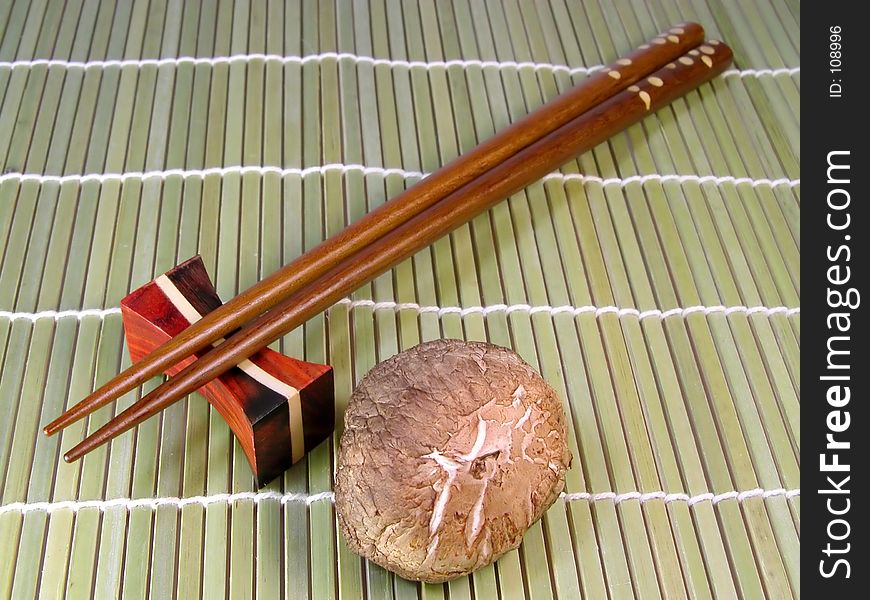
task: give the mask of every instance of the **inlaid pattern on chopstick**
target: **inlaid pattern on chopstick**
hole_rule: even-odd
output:
[[[647,110],[651,110],[652,102],[652,94],[658,89],[665,87],[669,72],[673,72],[677,68],[675,62],[670,62],[657,74],[648,76],[635,84],[628,87],[626,91],[637,95]],[[711,69],[715,65],[711,56],[716,54],[715,47],[721,45],[719,41],[713,40],[703,47],[708,49],[702,56],[698,49],[692,49],[685,55],[679,57],[676,62],[684,66],[689,67],[695,64],[695,56],[701,56],[702,63]],[[678,42],[679,38],[674,35],[670,35],[665,38],[653,38],[653,43],[663,44],[667,41]]]

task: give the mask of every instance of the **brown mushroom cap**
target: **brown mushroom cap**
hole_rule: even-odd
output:
[[[360,383],[349,400],[339,452],[335,496],[339,523],[351,550],[408,579],[439,582],[461,576],[488,564],[520,544],[524,531],[541,517],[563,489],[565,473],[571,461],[562,406],[551,387],[513,351],[486,343],[441,340],[421,344],[376,366]]]

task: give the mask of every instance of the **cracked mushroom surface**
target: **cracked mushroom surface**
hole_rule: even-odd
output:
[[[564,486],[565,474],[571,460],[562,405],[552,388],[513,351],[486,343],[440,340],[419,345],[378,364],[360,383],[349,400],[339,452],[334,495],[339,523],[351,550],[408,579],[439,582],[462,576],[488,564],[520,544],[523,534],[557,498]]]

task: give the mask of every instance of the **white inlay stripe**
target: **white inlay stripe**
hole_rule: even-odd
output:
[[[237,365],[240,369],[259,383],[281,395],[288,401],[292,459],[294,463],[301,459],[304,454],[304,429],[302,421],[301,400],[298,390],[275,377],[248,359],[244,359]],[[187,321],[192,324],[200,320],[202,316],[168,277],[164,274],[155,279],[156,284]],[[225,340],[221,339],[212,344],[216,346]]]
[[[252,502],[275,501],[281,504],[298,503],[309,505],[323,501],[334,502],[334,494],[330,491],[308,494],[302,493],[265,491],[255,492],[222,493],[205,496],[142,498],[119,498],[103,500],[71,500],[27,502],[13,502],[0,506],[0,514],[11,513],[23,514],[35,512],[50,513],[63,510],[76,512],[87,509],[105,511],[117,508],[129,510],[140,509],[154,510],[164,506],[182,508],[189,506],[208,506],[212,504],[232,504],[238,502]],[[783,497],[787,500],[800,496],[800,489],[788,489],[780,488],[767,490],[759,488],[740,492],[732,491],[716,494],[709,492],[692,496],[682,493],[668,493],[661,491],[643,493],[638,491],[619,493],[610,492],[590,493],[561,493],[560,498],[565,502],[585,501],[619,503],[635,500],[642,504],[659,500],[665,503],[684,502],[691,506],[705,501],[715,505],[732,499],[740,503],[753,498],[765,499]]]

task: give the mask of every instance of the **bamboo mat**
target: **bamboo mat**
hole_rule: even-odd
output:
[[[789,598],[799,596],[800,483],[799,8],[797,0],[731,2],[727,0],[434,2],[253,3],[207,0],[202,3],[19,0],[0,9],[0,597],[359,598]],[[494,208],[284,338],[276,347],[292,356],[334,365],[340,412],[357,380],[376,363],[421,341],[445,336],[485,340],[513,348],[542,373],[564,399],[575,461],[564,497],[528,532],[520,549],[473,575],[441,586],[408,583],[348,552],[337,530],[330,496],[336,437],[262,491],[256,491],[243,453],[220,418],[196,395],[70,466],[59,454],[137,398],[131,394],[53,439],[40,435],[41,426],[128,364],[117,305],[125,294],[195,253],[201,253],[222,297],[229,298],[471,146],[665,27],[694,19],[735,48],[735,69]]]

